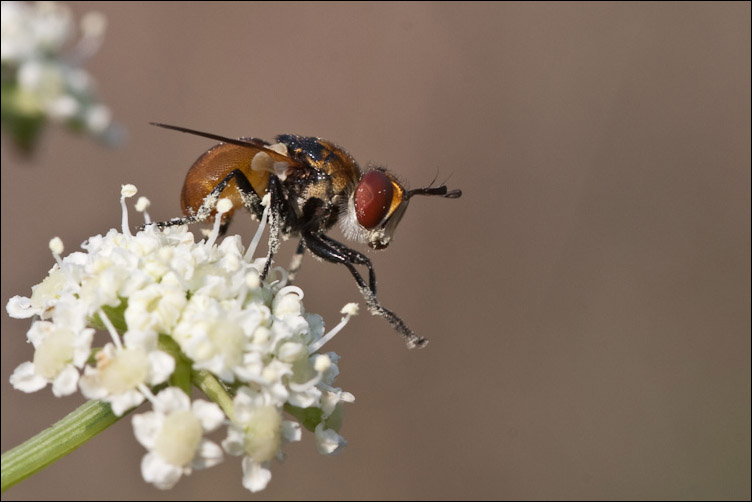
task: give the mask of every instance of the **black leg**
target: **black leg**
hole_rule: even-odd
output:
[[[261,214],[263,210],[260,199],[245,175],[242,171],[236,169],[232,171],[219,183],[215,187],[204,200],[196,212],[192,215],[182,218],[174,218],[168,221],[162,222],[153,222],[160,228],[178,225],[185,225],[205,221],[210,215],[215,208],[222,192],[230,181],[235,180],[245,206],[253,213],[257,215]],[[230,222],[226,220],[220,228],[220,235],[224,235]],[[147,225],[143,225],[138,228],[142,229]]]
[[[309,250],[317,256],[332,263],[340,263],[346,266],[354,278],[366,302],[368,308],[371,313],[385,318],[395,330],[405,338],[408,348],[422,347],[429,343],[427,339],[418,336],[395,314],[381,305],[372,290],[365,281],[353,264],[361,264],[354,261],[354,256],[359,255],[361,259],[367,261],[372,281],[375,287],[375,278],[370,261],[363,255],[354,251],[335,241],[318,234],[304,233],[303,237]],[[331,245],[331,242],[335,242],[336,246]]]
[[[343,244],[328,237],[328,236],[321,234],[318,237],[341,254],[347,257],[351,264],[365,265],[369,271],[369,288],[374,297],[376,294],[376,281],[374,269],[370,260],[370,259],[363,254],[347,247]]]

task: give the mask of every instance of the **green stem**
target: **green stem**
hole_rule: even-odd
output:
[[[222,383],[210,372],[206,370],[194,370],[192,373],[192,379],[193,383],[209,397],[211,401],[217,403],[231,421],[234,420],[234,409],[233,398]]]
[[[159,334],[159,348],[173,357],[175,361],[175,369],[169,379],[169,385],[180,387],[189,397],[191,390],[192,368],[192,363],[182,351],[177,343],[169,335]]]
[[[0,491],[4,491],[75,450],[84,443],[120,419],[113,413],[109,404],[95,400],[87,402],[52,426],[14,448],[3,453],[0,461],[1,479]]]

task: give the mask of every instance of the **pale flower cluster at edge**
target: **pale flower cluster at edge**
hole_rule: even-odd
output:
[[[94,11],[85,13],[81,18],[77,29],[72,10],[64,3],[48,1],[33,2],[3,1],[0,31],[2,41],[0,55],[2,66],[4,124],[12,130],[20,120],[41,125],[45,120],[66,125],[73,130],[86,132],[108,144],[116,144],[122,141],[124,132],[121,126],[113,121],[111,109],[99,100],[96,83],[93,78],[83,67],[84,63],[97,53],[103,42],[108,20],[102,13]]]

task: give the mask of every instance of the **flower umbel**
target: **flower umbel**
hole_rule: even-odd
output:
[[[119,417],[148,399],[154,410],[132,417],[137,440],[149,450],[141,465],[144,479],[159,488],[169,488],[194,469],[210,467],[222,460],[221,448],[203,436],[226,424],[228,433],[222,445],[229,454],[243,457],[243,485],[251,491],[263,490],[271,478],[270,461],[283,459],[282,444],[301,439],[301,425],[313,432],[320,453],[336,454],[346,443],[339,433],[343,403],[354,401],[352,395],[333,386],[339,358],[335,353],[318,353],[321,348],[357,311],[356,305],[345,306],[343,321],[326,335],[321,316],[304,312],[301,288],[287,284],[287,273],[277,266],[266,280],[259,278],[266,259],[253,260],[237,235],[226,237],[217,245],[219,224],[205,240],[198,241],[182,225],[160,229],[153,225],[135,233],[130,230],[125,200],[137,193],[131,184],[122,189],[123,228],[89,238],[79,251],[63,257],[63,242],[56,238],[50,245],[56,262],[45,279],[33,288],[31,297],[12,297],[5,308],[13,318],[35,318],[26,336],[35,348],[33,360],[20,365],[10,379],[15,388],[30,393],[51,384],[55,396],[69,395],[79,388],[84,396],[108,402]],[[191,401],[189,397],[191,380],[215,402]],[[218,204],[217,222],[227,205]],[[142,200],[138,205],[142,213],[149,204]]]

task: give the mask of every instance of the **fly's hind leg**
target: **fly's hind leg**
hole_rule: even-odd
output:
[[[230,181],[235,180],[245,207],[254,214],[260,215],[263,209],[260,198],[256,193],[248,179],[242,171],[235,169],[225,176],[204,199],[200,207],[196,210],[194,214],[181,218],[174,218],[167,221],[151,223],[159,228],[203,222],[208,219],[212,212],[216,207],[222,192]],[[220,228],[220,235],[224,235],[229,224],[229,219],[223,222]],[[142,225],[138,228],[141,230],[148,225]]]

